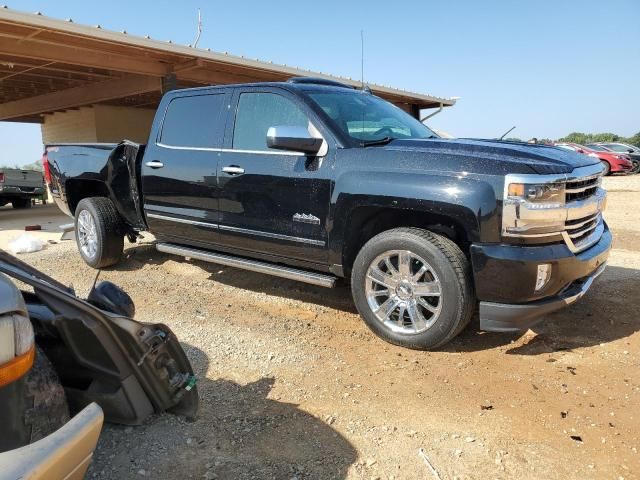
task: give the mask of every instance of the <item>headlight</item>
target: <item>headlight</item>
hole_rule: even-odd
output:
[[[548,236],[556,233],[560,234],[563,230],[566,217],[565,205],[566,201],[565,183],[560,181],[539,183],[523,181],[523,176],[515,176],[507,175],[505,182],[505,196],[503,204],[503,219],[502,232],[504,236],[531,237],[537,237]]]
[[[515,201],[532,202],[540,205],[545,204],[551,207],[562,206],[565,202],[565,186],[563,183],[549,184],[536,184],[514,183],[510,183],[507,190],[508,198]]]
[[[19,314],[7,314],[0,317],[0,388],[17,380],[23,376],[31,369],[35,357],[34,340],[34,332],[29,318]]]
[[[26,374],[32,367],[35,355],[34,333],[22,295],[12,282],[0,273],[0,388],[17,380]]]

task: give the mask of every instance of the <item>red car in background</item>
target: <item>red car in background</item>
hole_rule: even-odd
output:
[[[634,170],[634,166],[630,158],[624,154],[608,151],[597,151],[580,144],[570,143],[556,143],[555,146],[566,149],[575,151],[592,157],[599,158],[605,168],[604,175],[607,175],[611,173],[629,173]]]

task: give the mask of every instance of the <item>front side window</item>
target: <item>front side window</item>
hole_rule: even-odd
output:
[[[361,91],[347,89],[343,92],[323,92],[311,91],[307,93],[312,99],[332,120],[339,129],[354,141],[360,144],[385,139],[412,139],[439,138],[436,134],[420,122],[396,106],[378,97]]]
[[[604,144],[605,147],[610,149],[616,152],[623,153],[628,153],[629,147],[627,147],[621,144]]]
[[[270,150],[267,146],[266,139],[268,128],[276,126],[299,126],[308,127],[309,121],[303,112],[290,100],[278,94],[262,92],[258,93],[241,93],[237,109],[234,129],[233,148],[240,150]]]
[[[225,94],[209,94],[183,97],[177,97],[170,101],[166,111],[161,132],[160,143],[169,146],[201,148],[221,148],[224,129]]]

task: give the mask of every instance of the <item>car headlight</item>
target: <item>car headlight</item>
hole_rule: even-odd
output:
[[[35,356],[34,339],[34,332],[29,318],[19,314],[13,314],[0,317],[0,388],[17,380],[26,374],[31,368],[33,364]]]
[[[0,388],[19,379],[31,369],[35,356],[34,333],[22,295],[11,281],[0,274]]]
[[[536,182],[520,181],[522,177],[507,175],[505,182],[505,195],[503,203],[503,213],[502,232],[504,236],[531,237],[540,237],[562,232],[566,218],[566,213],[565,209],[566,201],[565,183],[560,181],[552,182]]]
[[[554,208],[565,204],[565,187],[564,183],[541,184],[509,183],[507,191],[508,199],[513,201],[530,202],[540,205],[544,205],[548,208]]]

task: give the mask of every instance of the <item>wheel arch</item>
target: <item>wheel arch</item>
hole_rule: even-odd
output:
[[[91,179],[71,179],[66,182],[65,189],[68,207],[72,215],[75,215],[75,212],[78,205],[83,199],[93,197],[104,197],[109,198],[110,194],[109,190],[103,181]]]
[[[375,206],[361,206],[353,209],[349,217],[348,226],[345,232],[342,253],[342,264],[346,275],[348,276],[357,254],[367,241],[382,232],[401,227],[412,227],[430,231],[439,234],[448,238],[458,245],[463,252],[467,253],[471,242],[473,241],[474,233],[470,231],[464,220],[453,216],[429,211],[425,211]]]

